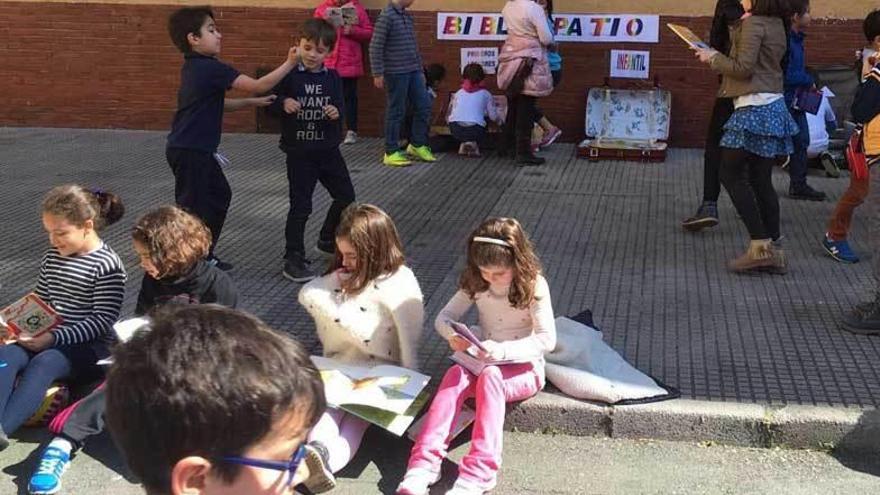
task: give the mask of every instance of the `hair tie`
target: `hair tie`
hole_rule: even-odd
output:
[[[105,191],[99,188],[92,188],[94,189],[90,189],[90,191],[93,195],[98,196],[104,195],[105,193]]]
[[[498,245],[510,248],[514,247],[508,242],[504,240],[490,237],[477,236],[473,238],[473,242],[492,244]]]

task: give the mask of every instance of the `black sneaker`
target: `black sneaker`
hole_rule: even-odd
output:
[[[826,152],[822,152],[819,156],[819,160],[825,171],[828,177],[837,178],[841,177],[840,170],[835,159],[830,153]]]
[[[682,228],[688,231],[695,232],[718,225],[719,221],[717,207],[717,203],[713,202],[704,201],[698,209],[695,215],[687,219],[682,222]]]
[[[841,329],[854,334],[867,335],[876,335],[880,334],[880,295],[874,301],[858,304],[853,310],[846,314],[840,324]]]
[[[215,266],[219,269],[223,271],[230,271],[235,267],[231,263],[225,262],[221,260],[215,256],[211,255],[206,260],[210,265]]]
[[[285,261],[283,272],[284,277],[294,282],[301,283],[314,279],[316,275],[314,273],[309,267],[309,261],[304,258],[304,256],[295,254],[290,258]]]
[[[789,193],[789,197],[793,199],[815,201],[824,201],[827,195],[823,192],[817,191],[807,184],[796,188],[790,186]]]
[[[338,485],[334,475],[329,467],[329,453],[326,447],[320,442],[312,441],[305,446],[306,452],[304,461],[309,469],[309,476],[303,483],[311,492],[315,494],[327,492],[332,490]]]
[[[331,257],[335,256],[335,241],[324,241],[319,239],[316,246],[316,251],[323,256],[327,256]]]
[[[516,159],[516,165],[532,166],[536,166],[544,164],[546,162],[545,158],[537,156],[531,153],[526,154],[517,154]]]

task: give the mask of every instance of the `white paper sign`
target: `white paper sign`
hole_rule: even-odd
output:
[[[498,63],[499,47],[475,47],[473,48],[461,48],[460,62],[461,64],[460,69],[463,73],[464,67],[472,63],[476,63],[482,66],[486,74],[495,74]]]
[[[625,14],[554,14],[555,37],[557,42],[605,42],[624,43],[628,42],[659,43],[659,15]],[[507,31],[500,13],[449,13],[437,12],[437,38],[441,40],[506,40]]]
[[[610,71],[610,77],[617,78],[648,79],[650,70],[650,51],[611,50]]]

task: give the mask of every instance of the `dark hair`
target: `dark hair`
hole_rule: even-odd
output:
[[[165,205],[152,210],[141,217],[132,229],[132,237],[148,251],[151,261],[158,271],[158,279],[179,277],[188,273],[197,262],[208,255],[212,239],[210,231],[199,218],[175,206]]]
[[[880,9],[876,9],[869,13],[864,20],[863,25],[863,31],[868,42],[873,43],[876,37],[880,35]]]
[[[337,38],[336,29],[327,20],[316,18],[310,18],[304,22],[299,31],[299,39],[305,39],[316,44],[322,43],[329,51],[333,51]]]
[[[475,84],[482,82],[485,78],[485,73],[483,68],[480,64],[476,63],[470,63],[464,67],[462,75],[464,79],[468,80]]]
[[[357,265],[353,273],[342,282],[342,288],[346,293],[353,294],[359,293],[378,277],[396,272],[405,262],[402,246],[397,229],[392,219],[381,209],[373,205],[353,203],[344,210],[337,230],[336,237],[348,240],[357,253]],[[327,271],[330,273],[342,267],[342,257],[337,248],[335,259]]]
[[[810,4],[810,0],[788,0],[788,4],[789,10],[791,15],[796,15],[803,16],[809,10]]]
[[[553,0],[546,0],[546,12],[548,17],[549,17],[552,21],[554,12],[553,7]]]
[[[432,63],[425,68],[424,71],[425,76],[427,85],[432,86],[438,83],[444,79],[446,75],[446,68],[442,64],[436,63]]]
[[[55,187],[47,193],[43,200],[41,209],[43,213],[47,213],[64,219],[71,224],[81,227],[89,220],[93,222],[95,230],[100,230],[119,221],[124,215],[125,209],[121,199],[113,193],[99,189],[86,189],[74,183]]]
[[[201,28],[207,17],[214,19],[214,14],[209,6],[199,6],[197,7],[184,7],[177,10],[169,16],[168,25],[168,29],[171,39],[174,44],[182,53],[187,54],[193,51],[188,39],[189,34],[200,36]]]
[[[489,218],[473,231],[468,239],[467,257],[466,266],[460,277],[459,286],[469,297],[474,298],[475,294],[489,289],[489,283],[481,276],[480,267],[508,267],[513,269],[513,278],[507,299],[514,308],[525,309],[535,300],[535,288],[537,277],[541,270],[541,266],[532,244],[520,223],[515,218]],[[507,245],[475,241],[476,236],[504,241]]]
[[[326,406],[321,377],[306,353],[296,341],[271,329],[255,317],[215,305],[167,305],[152,312],[148,331],[138,331],[129,342],[117,346],[106,384],[106,421],[110,432],[123,453],[131,470],[141,479],[148,493],[170,493],[171,472],[178,461],[189,456],[201,456],[212,462],[220,479],[229,483],[238,475],[239,466],[221,462],[223,456],[239,456],[265,437],[278,422],[295,416],[304,432],[313,426]]]

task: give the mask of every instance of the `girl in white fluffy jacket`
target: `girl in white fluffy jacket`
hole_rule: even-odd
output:
[[[389,364],[418,369],[417,353],[424,320],[423,297],[414,273],[404,263],[404,255],[396,227],[390,217],[379,208],[368,204],[352,204],[344,212],[336,235],[336,257],[327,274],[306,284],[299,294],[299,301],[315,320],[318,336],[323,346],[324,355],[347,364],[369,366]],[[310,433],[305,460],[311,474],[304,484],[314,493],[328,491],[336,485],[333,474],[343,468],[354,456],[369,423],[337,409],[328,409]]]

